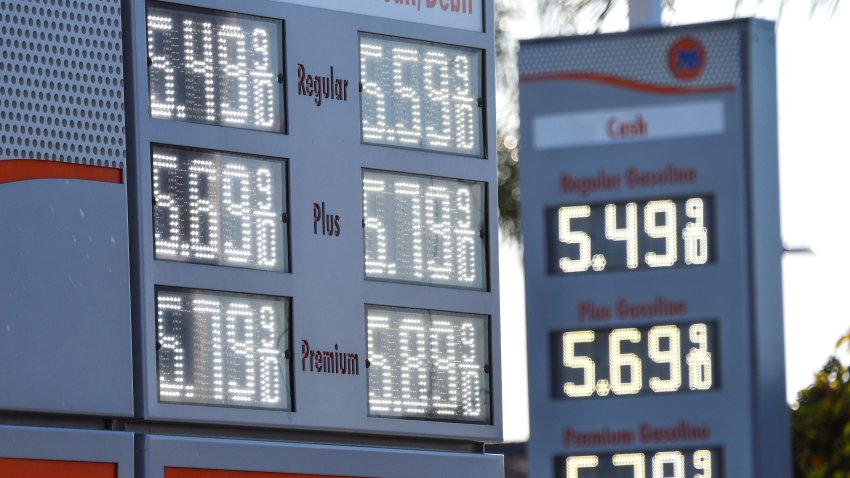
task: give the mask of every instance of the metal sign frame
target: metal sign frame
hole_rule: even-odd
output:
[[[753,19],[616,34],[522,42],[520,60],[523,152],[521,188],[527,298],[531,431],[529,446],[530,474],[555,477],[556,457],[648,451],[719,449],[723,460],[722,476],[790,476],[789,426],[785,402],[780,263],[782,246],[779,233],[774,24]],[[717,260],[701,266],[550,275],[547,264],[547,240],[546,209],[563,205],[607,203],[662,199],[707,193],[714,195],[714,234],[711,249]],[[566,330],[589,330],[687,323],[697,319],[717,320],[720,386],[704,392],[553,400],[550,370],[562,364],[550,348],[550,333]],[[677,76],[667,62],[677,44],[694,46],[694,39],[704,49],[694,71]],[[684,304],[673,313],[658,312],[641,317],[620,313],[619,304],[650,304],[659,299]],[[580,117],[586,119],[589,135],[602,131],[596,144],[580,144],[566,129],[561,138],[552,135],[559,120],[563,126]],[[681,108],[694,113],[703,102],[722,106],[720,124],[704,114],[681,117]],[[676,179],[642,182],[642,173],[661,177],[669,166],[689,173]],[[635,123],[613,131],[605,118]],[[658,441],[657,436],[675,437]]]
[[[492,34],[415,24],[264,0],[239,1],[185,0],[164,2],[284,20],[285,89],[288,132],[284,134],[153,119],[149,115],[145,1],[125,2],[125,37],[129,81],[127,86],[131,221],[131,254],[137,266],[133,276],[136,347],[136,416],[146,420],[431,437],[458,440],[498,441],[502,436],[498,262],[495,252],[486,256],[489,287],[485,292],[364,280],[362,216],[362,169],[374,169],[486,182],[488,226],[485,232],[491,251],[497,248],[495,141],[494,72],[487,65],[495,64]],[[326,351],[339,347],[367,359],[364,304],[488,315],[490,320],[492,420],[490,424],[442,423],[417,420],[367,417],[367,374],[363,363],[359,377],[321,375],[302,370],[298,352],[292,349],[294,412],[171,404],[158,401],[154,293],[156,285],[288,297],[292,305],[292,343],[305,339]],[[154,260],[153,249],[150,150],[151,143],[288,159],[291,273],[280,273]],[[360,103],[356,87],[360,75],[358,41],[360,31],[482,49],[484,61],[484,159],[363,144],[360,138]],[[347,78],[352,85],[347,102],[324,102],[318,107],[311,97],[298,96],[296,65],[321,72],[333,67],[337,78]],[[324,202],[331,213],[339,215],[342,228],[339,238],[313,233],[312,204]],[[488,25],[493,23],[493,6],[488,4],[485,16]]]

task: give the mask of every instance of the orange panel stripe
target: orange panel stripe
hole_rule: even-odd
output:
[[[354,477],[348,477],[324,475],[259,472],[219,470],[196,469],[190,468],[176,468],[166,467],[164,473],[164,478],[356,478]]]
[[[590,73],[566,72],[522,75],[519,81],[523,83],[565,80],[576,80],[594,82],[651,93],[680,95],[678,94],[696,94],[726,92],[734,91],[737,88],[733,85],[726,85],[711,87],[691,87],[663,86],[640,82],[619,77]]]
[[[45,460],[0,458],[0,475],[4,478],[117,478],[117,465],[113,463],[80,462]]]
[[[21,181],[41,179],[71,179],[113,183],[119,184],[123,183],[122,170],[118,168],[94,166],[79,164],[40,160],[14,159],[16,160],[0,160],[0,184]]]

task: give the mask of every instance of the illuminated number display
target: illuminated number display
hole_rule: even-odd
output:
[[[487,285],[485,242],[482,231],[486,231],[485,216],[485,183],[415,175],[363,170],[364,254],[365,274],[367,278],[477,289],[486,289]]]
[[[480,50],[369,34],[360,34],[361,101],[362,138],[363,142],[476,156],[483,156],[482,139],[483,108],[482,103],[482,55]]]
[[[283,22],[258,17],[178,6],[155,2],[147,2],[147,38],[150,108],[152,118],[167,119],[279,132],[284,130],[283,84],[279,80],[283,71]]]
[[[698,322],[687,324],[674,324],[635,328],[622,328],[598,330],[580,330],[552,333],[550,337],[553,354],[553,397],[565,399],[595,397],[633,396],[647,394],[664,394],[678,392],[697,392],[713,390],[719,388],[717,366],[719,362],[715,322]]]
[[[673,199],[659,199],[650,201],[588,205],[573,205],[551,208],[547,211],[549,272],[553,274],[568,274],[588,272],[615,271],[704,265],[714,261],[716,255],[713,249],[713,197],[689,197]]]
[[[289,322],[289,299],[283,298],[159,287],[156,291],[157,337],[157,357],[159,400],[164,402],[287,410],[291,409],[289,361],[286,356],[290,341]]]
[[[416,309],[367,306],[368,404],[370,416],[397,418],[412,418],[463,422],[490,423],[489,336],[488,316],[450,313]]]
[[[155,258],[160,259],[276,271],[288,271],[287,227],[285,223],[286,173],[284,161],[235,154],[152,145],[152,195],[154,199],[154,236]]]
[[[632,452],[602,455],[591,455],[560,457],[556,461],[557,478],[722,478],[721,452],[717,449],[697,449],[695,450],[668,450],[653,452]]]

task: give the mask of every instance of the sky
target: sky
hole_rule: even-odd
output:
[[[841,208],[849,201],[850,156],[842,139],[850,136],[850,63],[847,50],[850,40],[850,2],[843,0],[833,14],[826,8],[810,13],[810,0],[787,0],[778,21],[779,1],[744,0],[737,13],[739,17],[755,16],[777,21],[777,46],[781,208],[783,243],[794,248],[810,248],[814,253],[786,254],[783,260],[783,288],[787,401],[793,404],[799,391],[812,383],[814,375],[835,350],[836,341],[850,330],[850,308],[843,301],[850,293],[850,254],[844,251],[850,241],[850,212]],[[500,246],[503,390],[506,441],[524,441],[528,436],[528,415],[524,287],[520,246],[504,239]],[[679,25],[729,19],[736,16],[735,0],[676,0],[675,11],[664,11],[664,25]],[[517,38],[532,38],[540,35],[534,5],[537,0],[512,0],[524,15],[511,24]],[[602,28],[603,33],[628,29],[626,0],[616,0],[617,4]]]

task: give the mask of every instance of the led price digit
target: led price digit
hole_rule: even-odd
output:
[[[709,198],[694,197],[685,199],[661,199],[641,203],[631,202],[623,204],[610,203],[603,205],[573,205],[560,207],[549,212],[550,230],[556,240],[550,236],[550,268],[552,272],[569,274],[590,271],[621,270],[635,270],[641,267],[664,268],[682,265],[695,266],[707,264],[713,258],[710,251]]]
[[[360,39],[360,61],[362,92],[361,126],[364,142],[481,156],[482,109],[480,105],[482,77],[480,51],[471,49],[375,35],[364,35]]]
[[[244,15],[204,10],[184,9],[170,5],[149,3],[147,19],[150,96],[151,117],[273,131],[281,131],[282,86],[277,80],[282,67],[281,22]]]
[[[369,412],[371,416],[386,417],[401,417],[471,422],[489,422],[489,382],[485,371],[489,355],[487,317],[420,310],[369,306],[367,310],[367,347],[369,362]]]
[[[285,225],[282,221],[284,212],[285,178],[283,161],[207,151],[201,151],[154,145],[152,159],[152,193],[154,201],[154,242],[156,258],[170,260],[278,271],[287,271],[287,263]]]
[[[269,408],[284,410],[289,408],[289,377],[283,356],[288,342],[287,300],[283,299],[163,288],[157,290],[157,355],[159,398],[165,402]]]
[[[566,478],[578,478],[604,476],[613,476],[635,478],[723,478],[718,474],[712,474],[713,465],[718,459],[719,453],[713,450],[703,450],[685,451],[672,450],[652,453],[626,453],[606,455],[594,455],[572,456],[568,457],[563,460],[562,476]]]
[[[484,184],[448,179],[373,171],[363,171],[364,253],[365,274],[367,278],[481,289],[485,288],[484,240],[480,232],[484,230]]]
[[[604,397],[609,395],[620,396],[634,395],[642,393],[667,393],[681,391],[683,384],[683,369],[687,370],[688,389],[695,391],[711,390],[714,386],[713,355],[709,337],[715,329],[706,323],[697,323],[689,325],[660,325],[641,329],[635,328],[621,328],[608,331],[568,331],[558,335],[561,352],[560,362],[563,366],[556,382],[556,395],[569,398]],[[607,335],[607,352],[597,344],[597,339]],[[683,357],[682,347],[684,340],[689,340],[691,346]]]

